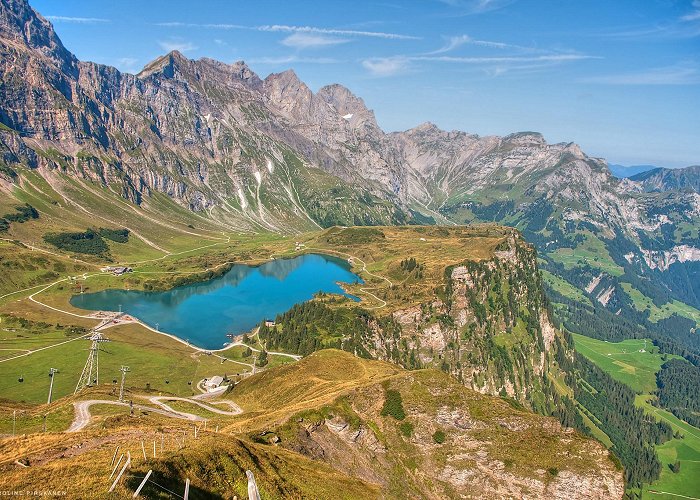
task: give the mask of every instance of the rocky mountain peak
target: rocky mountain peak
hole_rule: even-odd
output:
[[[425,121],[412,129],[410,130],[422,133],[432,132],[431,133],[441,132],[441,129],[435,124],[429,121]]]
[[[26,0],[3,0],[0,4],[0,39],[11,45],[24,46],[40,53],[66,69],[77,62],[76,58],[65,48],[55,32],[50,22],[45,19],[31,8]]]
[[[305,115],[309,110],[313,96],[312,92],[306,84],[301,81],[293,70],[290,69],[283,72],[270,74],[263,82],[264,90],[272,105],[289,117],[293,116],[298,118]]]
[[[368,123],[377,127],[375,116],[373,111],[367,108],[363,100],[354,94],[347,88],[339,84],[332,84],[323,87],[318,91],[317,96],[323,100],[340,114],[344,119],[352,124]]]
[[[242,80],[251,82],[260,83],[262,82],[257,74],[253,71],[250,68],[243,60],[232,63],[230,66],[231,71],[236,75]]]
[[[266,87],[275,87],[295,89],[305,89],[310,91],[304,82],[301,81],[296,73],[292,68],[279,73],[273,73],[267,76],[264,81]]]
[[[521,146],[538,147],[548,145],[544,137],[541,133],[528,131],[524,131],[511,134],[503,138],[503,142],[507,142]]]
[[[191,61],[178,51],[174,50],[163,56],[162,56],[147,64],[137,76],[141,78],[146,78],[156,73],[160,73],[167,78],[172,78],[180,71],[183,66],[188,66]]]

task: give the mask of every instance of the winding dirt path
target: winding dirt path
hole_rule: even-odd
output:
[[[173,396],[154,396],[147,398],[150,402],[169,412],[195,417],[195,415],[175,410],[165,403],[163,401],[184,401],[198,406],[213,413],[229,416],[233,416],[241,414],[243,411],[240,407],[231,401],[225,401],[211,402],[211,404],[204,403],[196,396],[193,398],[188,398]],[[213,406],[213,404],[227,404],[231,409],[231,411],[222,410]]]
[[[192,398],[173,396],[157,396],[143,397],[157,407],[134,403],[132,408],[144,411],[156,413],[167,417],[196,422],[201,422],[209,420],[197,415],[173,409],[165,402],[170,401],[182,401],[196,405],[210,412],[227,416],[234,416],[244,413],[242,409],[232,401],[224,400],[206,403],[200,401],[209,394],[201,394]],[[74,403],[75,415],[70,427],[65,431],[70,433],[82,430],[90,423],[91,418],[90,407],[94,405],[108,405],[130,407],[129,403],[120,401],[93,399]],[[231,410],[223,410],[212,405],[227,405]]]
[[[70,433],[79,431],[86,427],[89,423],[91,418],[90,407],[97,404],[120,406],[129,407],[129,403],[111,400],[100,400],[94,399],[92,400],[79,401],[74,403],[75,413],[74,419],[70,426],[66,431]],[[194,415],[182,412],[178,412],[171,409],[169,410],[137,404],[133,404],[133,408],[160,414],[171,418],[175,418],[183,420],[196,421],[204,421],[204,418]]]

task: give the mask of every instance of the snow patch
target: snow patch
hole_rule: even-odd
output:
[[[350,113],[345,115],[342,117],[346,120],[350,120],[354,115],[353,113]]]
[[[269,172],[270,173],[272,174],[274,170],[274,166],[271,160],[268,159],[267,162],[266,166]]]
[[[259,171],[254,171],[254,173],[253,173],[257,183],[258,187],[260,187],[262,179],[261,174]]]

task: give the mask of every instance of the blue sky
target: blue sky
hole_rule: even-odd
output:
[[[291,67],[313,90],[330,83],[341,83],[363,98],[385,130],[405,130],[428,120],[445,129],[457,129],[484,135],[530,130],[542,132],[550,142],[578,142],[588,154],[607,158],[611,163],[680,166],[700,163],[700,0],[487,0],[283,1],[85,0],[29,0],[32,6],[52,21],[62,41],[81,59],[113,65],[124,71],[136,72],[152,59],[174,48],[193,59],[206,56],[226,62],[244,60],[262,77]]]

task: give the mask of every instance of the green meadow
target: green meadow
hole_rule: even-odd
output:
[[[700,430],[679,419],[669,412],[653,406],[650,401],[656,398],[653,394],[656,389],[656,374],[665,360],[675,356],[661,355],[651,341],[640,339],[632,339],[617,343],[607,342],[573,334],[576,350],[589,359],[617,380],[626,384],[639,393],[636,399],[636,404],[658,419],[666,422],[683,436],[679,439],[675,438],[655,448],[663,466],[660,478],[652,484],[643,486],[642,498],[657,499],[700,498]],[[682,466],[679,473],[673,473],[669,466],[679,460]]]

